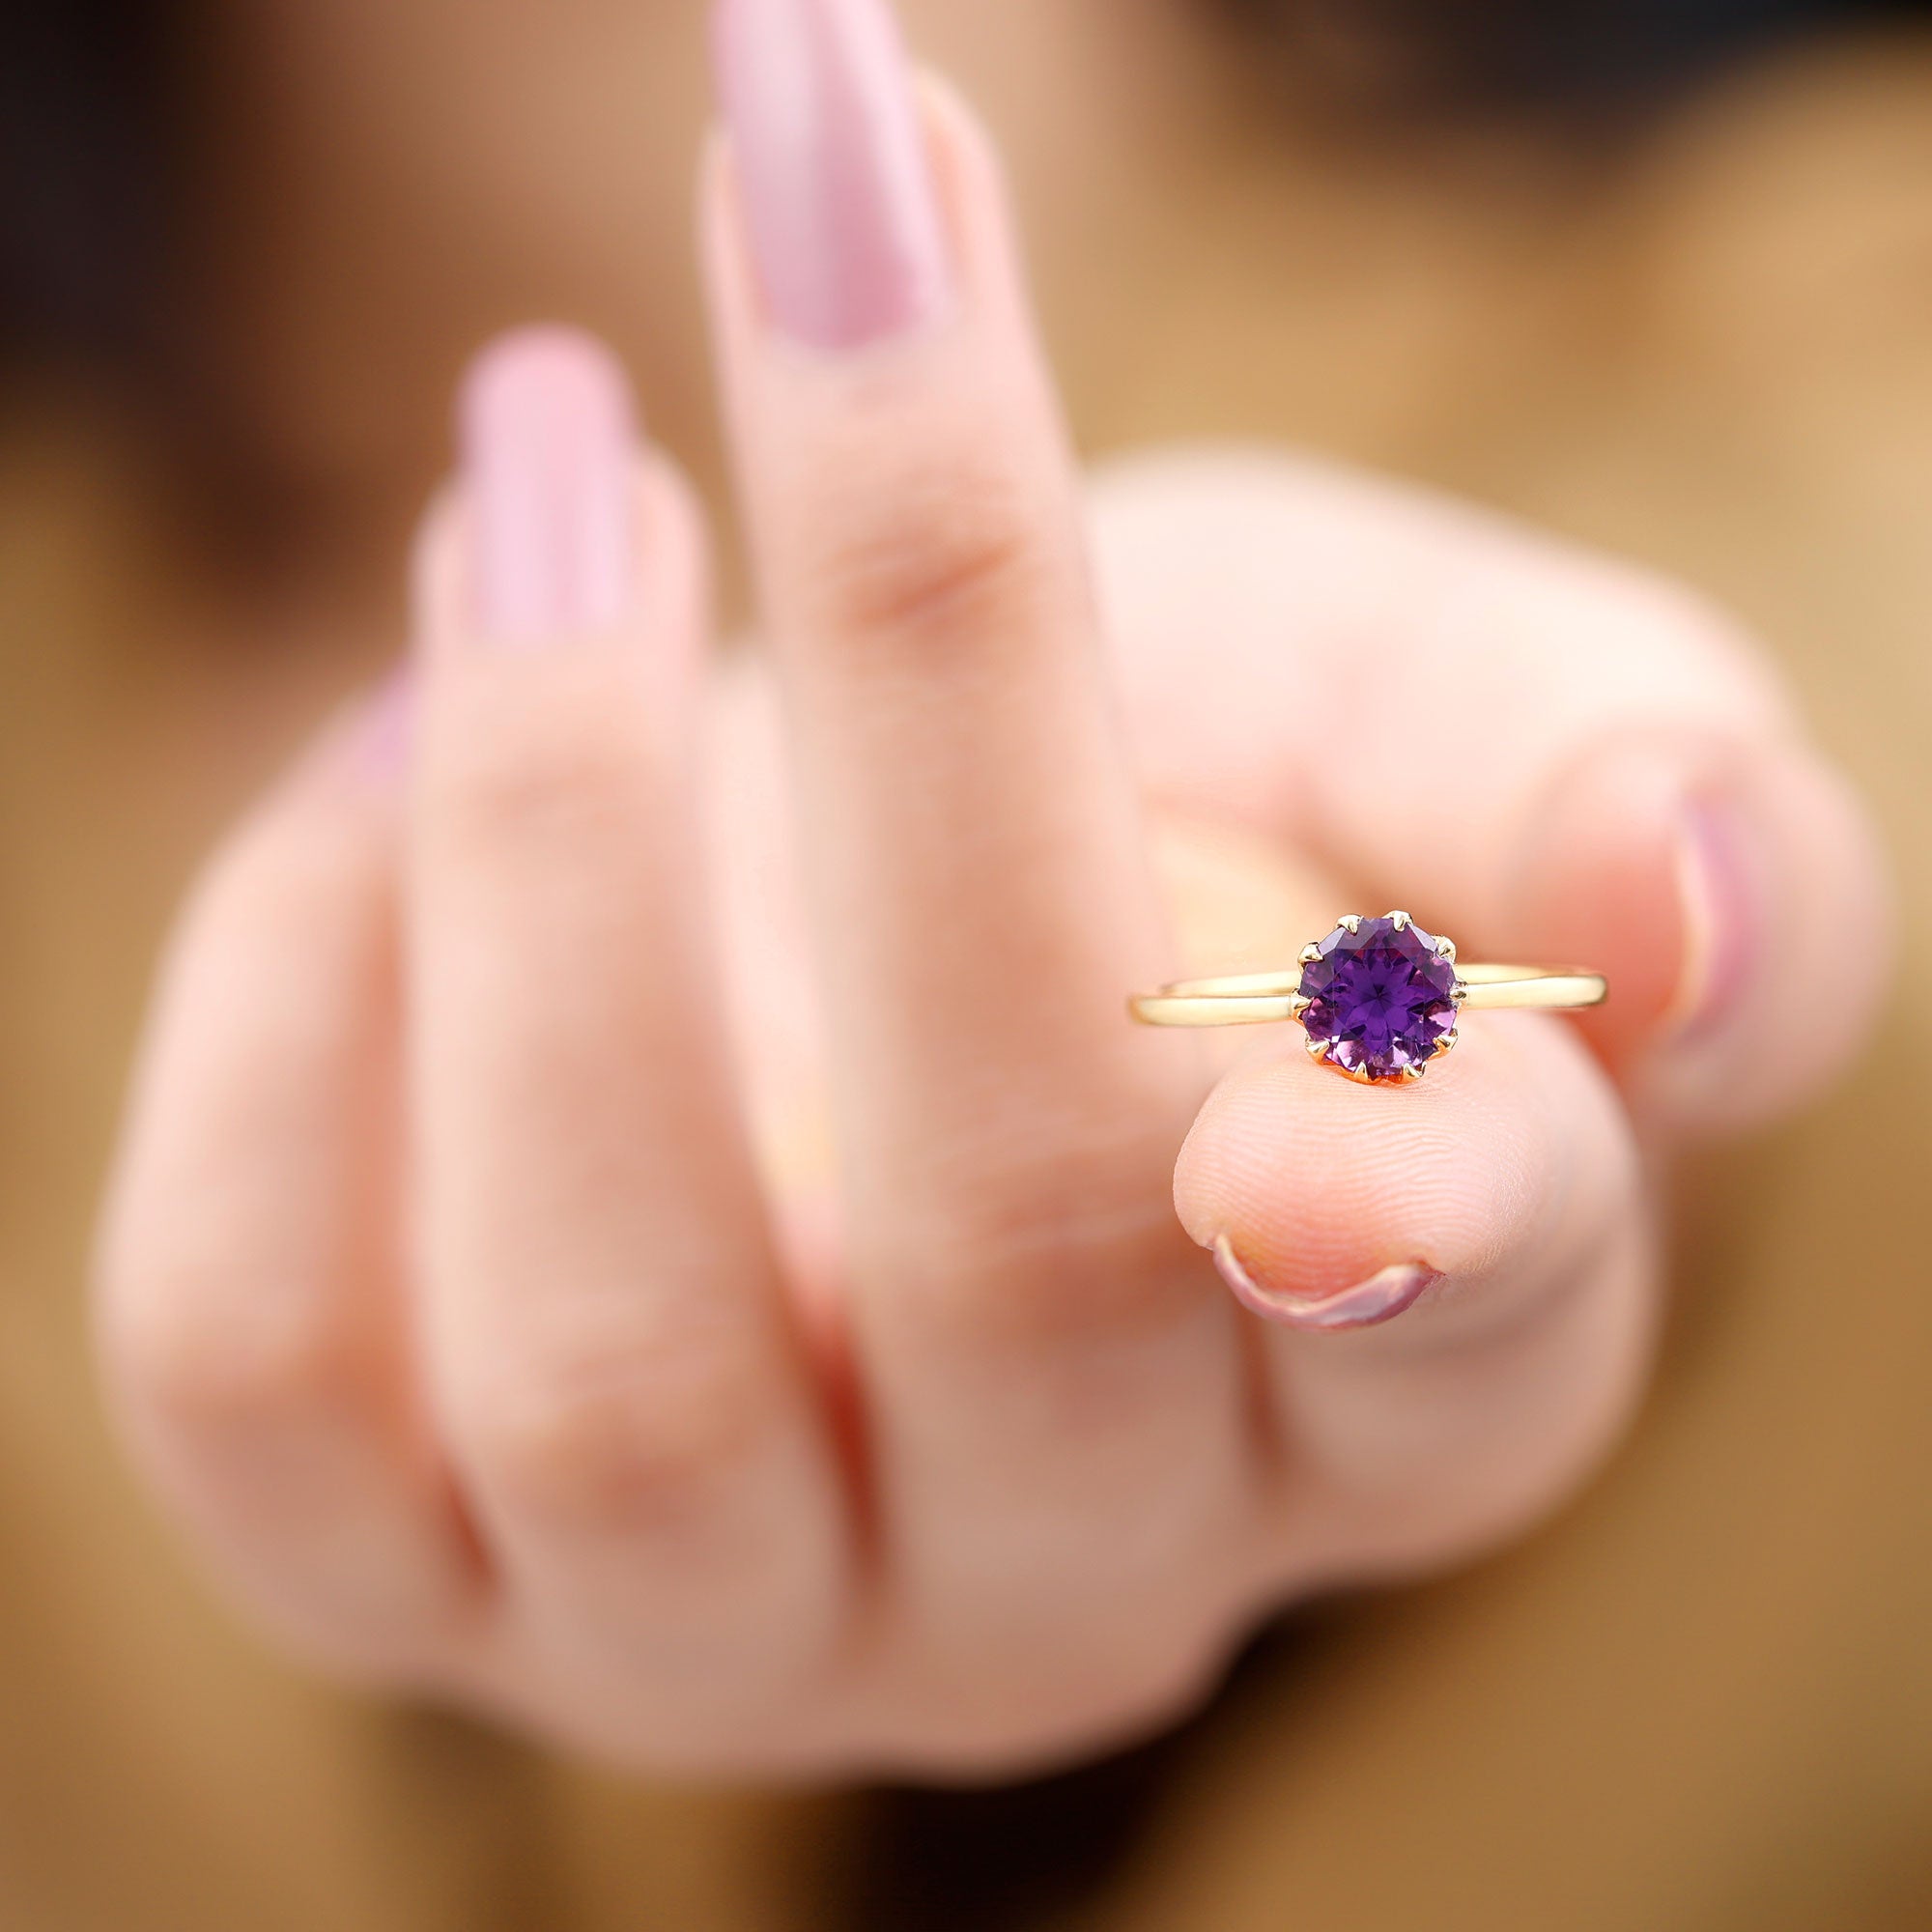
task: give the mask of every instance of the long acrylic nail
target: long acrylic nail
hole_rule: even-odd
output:
[[[1419,1261],[1395,1264],[1353,1286],[1324,1296],[1293,1295],[1264,1287],[1248,1271],[1224,1235],[1213,1245],[1213,1260],[1223,1279],[1243,1306],[1264,1320],[1306,1331],[1321,1332],[1364,1328],[1386,1322],[1407,1311],[1443,1275]]]
[[[713,32],[719,89],[731,140],[736,183],[752,256],[771,320],[782,333],[817,349],[842,351],[907,331],[934,318],[946,305],[952,286],[945,230],[909,66],[887,0],[717,0]]]
[[[1662,1022],[1662,1032],[1682,1043],[1718,1030],[1732,1010],[1755,968],[1761,938],[1760,892],[1754,854],[1747,831],[1733,809],[1719,801],[1699,800],[1686,807],[1678,836],[1676,868],[1684,949],[1678,991]]]
[[[480,635],[497,643],[533,645],[616,627],[632,606],[635,566],[634,429],[628,383],[614,356],[595,339],[572,329],[547,327],[519,330],[494,343],[474,362],[464,384],[459,412],[463,488],[469,518],[469,569],[473,620]]]

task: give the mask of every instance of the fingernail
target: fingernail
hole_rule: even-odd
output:
[[[1405,1313],[1444,1275],[1419,1262],[1394,1264],[1362,1282],[1329,1295],[1314,1297],[1285,1293],[1265,1287],[1249,1272],[1225,1236],[1217,1239],[1212,1250],[1215,1264],[1227,1285],[1244,1306],[1265,1321],[1310,1332],[1337,1331],[1377,1326]]]
[[[495,342],[471,364],[458,406],[463,489],[469,520],[469,572],[473,619],[480,635],[495,642],[528,646],[616,627],[631,607],[635,562],[634,458],[636,442],[628,383],[615,357],[593,338],[569,328],[544,327],[517,331]]]
[[[1676,846],[1676,880],[1684,943],[1679,985],[1660,1030],[1681,1043],[1719,1030],[1735,1007],[1755,969],[1761,939],[1760,889],[1752,840],[1736,811],[1721,801],[1698,800],[1685,810]]]
[[[750,249],[771,320],[781,332],[816,349],[841,351],[908,331],[937,315],[948,301],[952,282],[944,226],[910,71],[894,14],[885,0],[719,0],[713,18],[716,67]]]

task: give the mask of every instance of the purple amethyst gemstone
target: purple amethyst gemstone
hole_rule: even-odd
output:
[[[1340,925],[1319,944],[1319,957],[1305,966],[1299,991],[1310,1003],[1302,1018],[1308,1037],[1321,1048],[1321,1058],[1350,1073],[1376,1081],[1399,1081],[1406,1068],[1423,1066],[1435,1056],[1441,1038],[1456,1025],[1455,966],[1435,951],[1440,942],[1410,923],[1399,928],[1392,917],[1362,920],[1356,933]]]

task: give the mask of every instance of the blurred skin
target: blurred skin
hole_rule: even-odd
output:
[[[857,0],[733,0],[720,29],[729,123],[699,195],[709,327],[763,647],[719,658],[698,498],[631,425],[620,365],[582,335],[544,330],[498,344],[467,380],[462,470],[417,536],[411,681],[351,709],[242,823],[194,895],[165,970],[100,1249],[102,1352],[135,1455],[241,1596],[289,1639],[351,1676],[451,1693],[622,1762],[731,1775],[1005,1774],[1094,1749],[1185,1710],[1254,1620],[1313,1588],[1419,1574],[1520,1531],[1600,1459],[1636,1402],[1660,1300],[1655,1187],[1684,1140],[1770,1120],[1812,1093],[1857,1047],[1885,966],[1875,944],[1802,1035],[1778,1023],[1845,928],[1883,933],[1885,895],[1862,820],[1747,641],[1684,593],[1445,503],[1274,456],[1149,456],[1083,486],[1067,452],[991,144],[948,93],[914,95],[874,10]],[[650,291],[686,275],[693,15],[603,6],[490,19],[428,5],[235,14],[239,85],[271,135],[254,194],[285,223],[274,250],[230,230],[231,345],[271,440],[347,497],[404,486],[450,343],[542,284],[549,306],[612,326],[651,420],[684,428],[711,405]],[[1180,970],[1279,966],[1342,914],[1394,903],[1480,956],[1577,960],[1609,973],[1615,1004],[1591,1021],[1469,1014],[1459,1052],[1410,1091],[1361,1090],[1311,1065],[1293,1030],[1206,1040],[1129,1029],[1124,995]],[[1172,14],[1069,3],[919,10],[925,45],[1012,61],[1009,115],[1059,100],[1032,156],[1052,258],[1056,168],[1093,168],[1129,210],[1144,158],[1198,113],[1212,62]],[[1342,1324],[1391,1270],[1427,1290]]]

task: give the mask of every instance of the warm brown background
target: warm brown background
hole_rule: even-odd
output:
[[[168,559],[143,542],[138,485],[56,398],[18,415],[0,458],[0,1926],[7,1932],[430,1932],[1049,1927],[1065,1932],[1906,1932],[1932,1926],[1932,1029],[1924,1007],[1932,891],[1932,42],[1886,41],[1804,50],[1735,76],[1669,118],[1606,170],[1363,149],[1281,164],[1275,252],[1236,248],[1178,184],[1162,247],[1181,268],[1146,287],[1048,272],[1046,301],[1089,443],[1208,430],[1277,434],[1460,489],[1689,576],[1759,625],[1888,824],[1907,894],[1907,987],[1858,1079],[1797,1126],[1715,1160],[1686,1194],[1680,1317],[1650,1411],[1625,1455],[1563,1519],[1513,1553],[1434,1587],[1316,1612],[1262,1649],[1219,1706],[1179,1741],[1048,1788],[966,1799],[899,1794],[797,1800],[659,1793],[584,1774],[447,1718],[392,1710],[320,1688],[231,1629],[136,1496],[104,1437],[85,1365],[81,1290],[87,1224],[153,946],[186,867],[250,775],[214,752],[249,726],[264,764],[342,668],[293,660],[270,697],[183,638],[158,650],[145,625]],[[1218,284],[1217,356],[1193,353]]]

